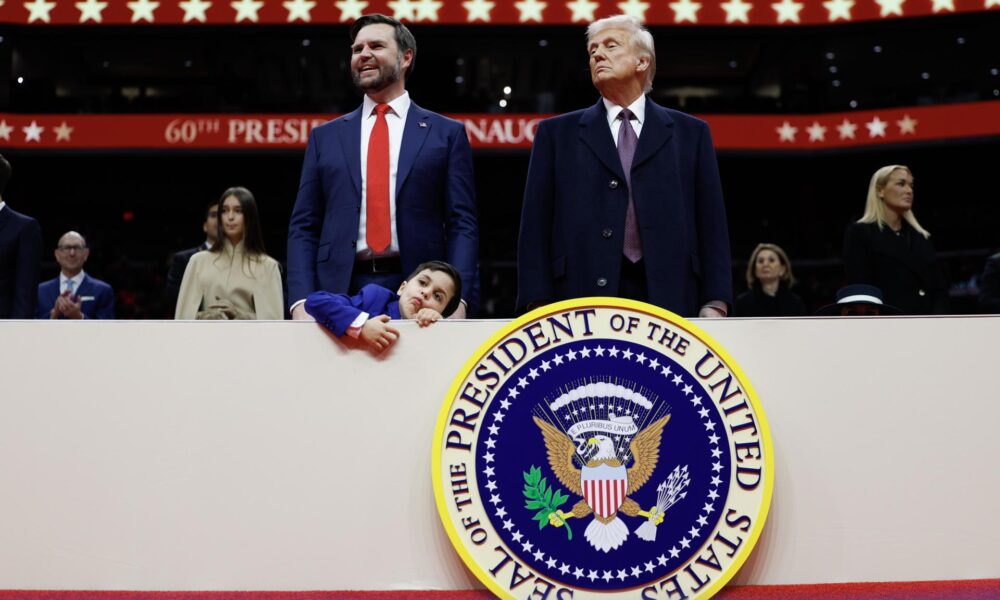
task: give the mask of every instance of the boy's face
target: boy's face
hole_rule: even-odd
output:
[[[455,288],[454,282],[446,272],[424,269],[411,279],[401,283],[398,292],[400,298],[399,305],[401,316],[406,319],[413,319],[421,308],[432,308],[443,315],[446,307],[454,295]]]

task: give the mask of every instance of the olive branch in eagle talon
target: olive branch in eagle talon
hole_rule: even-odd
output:
[[[568,500],[568,496],[563,494],[558,490],[548,486],[546,479],[541,477],[541,471],[539,467],[533,465],[527,472],[523,472],[525,484],[523,492],[526,501],[525,508],[532,510],[539,509],[532,519],[538,521],[540,530],[551,522],[556,526],[565,525],[568,539],[572,540],[572,530],[560,515],[559,507]]]
[[[604,516],[597,514],[586,498],[581,498],[572,508],[570,512],[554,511],[549,518],[550,524],[559,527],[570,518],[580,518],[594,514],[594,518],[584,531],[584,535],[594,548],[607,552],[622,546],[630,531],[617,516],[619,512],[630,517],[647,517],[653,528],[662,523],[666,515],[655,505],[646,512],[630,495],[636,493],[652,476],[660,457],[660,445],[664,427],[670,418],[670,414],[660,418],[638,433],[630,443],[630,453],[633,458],[633,465],[628,469],[617,456],[612,442],[607,436],[598,435],[587,441],[588,445],[596,446],[597,451],[590,455],[582,469],[573,464],[577,449],[572,439],[553,425],[537,417],[532,418],[542,434],[546,446],[549,465],[556,477],[570,492],[579,496],[586,496],[582,485],[588,473],[613,472],[624,478],[625,495],[621,503]],[[639,537],[650,540],[645,529]]]

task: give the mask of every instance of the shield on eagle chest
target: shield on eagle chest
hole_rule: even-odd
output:
[[[616,467],[605,464],[594,467],[583,467],[581,471],[581,486],[583,490],[585,500],[594,513],[603,518],[608,518],[615,514],[623,503],[627,487],[627,469],[622,464]]]

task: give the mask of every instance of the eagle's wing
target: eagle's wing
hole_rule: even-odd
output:
[[[573,493],[579,496],[583,496],[580,484],[580,470],[573,464],[573,456],[575,452],[575,447],[571,439],[552,425],[536,417],[532,418],[541,431],[546,446],[549,465],[561,483]]]
[[[647,482],[655,469],[659,458],[659,449],[663,428],[671,416],[668,414],[650,425],[635,436],[630,445],[630,450],[634,459],[633,466],[627,470],[629,488],[627,493],[631,494]]]

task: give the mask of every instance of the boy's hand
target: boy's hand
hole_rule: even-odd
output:
[[[420,327],[426,327],[442,318],[441,313],[431,308],[421,308],[416,315],[415,319]]]
[[[397,341],[400,333],[394,328],[388,324],[391,318],[387,315],[380,315],[365,322],[360,331],[359,337],[379,352],[384,351]]]

